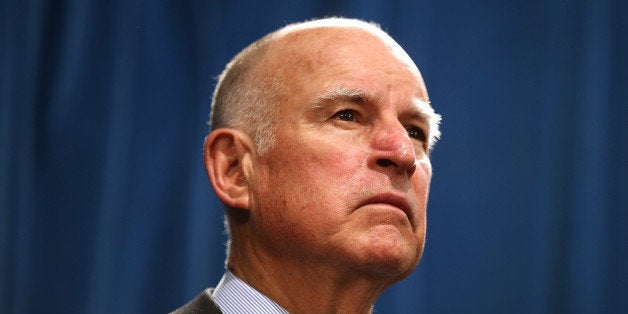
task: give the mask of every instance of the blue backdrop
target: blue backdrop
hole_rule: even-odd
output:
[[[224,240],[221,208],[205,176],[202,163],[202,143],[215,79],[231,56],[257,38],[287,23],[334,14],[376,21],[404,46],[423,72],[435,109],[444,116],[442,139],[433,154],[434,176],[429,207],[428,236],[424,259],[414,274],[385,293],[378,303],[379,313],[628,313],[628,1],[618,0],[560,0],[288,1],[13,1],[0,4],[0,313],[164,313],[179,306],[218,280],[223,270]]]

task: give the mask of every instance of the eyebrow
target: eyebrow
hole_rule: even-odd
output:
[[[413,104],[411,107],[412,115],[420,118],[428,123],[429,132],[427,142],[428,140],[428,150],[432,150],[434,146],[441,136],[440,125],[441,120],[441,116],[435,112],[429,100],[424,98],[413,98]]]
[[[413,98],[412,103],[409,107],[410,115],[411,116],[421,120],[429,121],[432,116],[434,112],[431,106],[430,101],[423,98]]]
[[[340,86],[333,89],[329,91],[315,96],[315,107],[322,107],[325,103],[329,102],[338,101],[344,101],[354,103],[366,103],[370,101],[373,97],[369,95],[366,91],[361,90],[351,89]]]

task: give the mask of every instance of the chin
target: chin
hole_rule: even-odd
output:
[[[401,280],[411,274],[418,264],[423,251],[423,242],[417,243],[414,237],[410,236],[405,237],[396,229],[390,230],[386,229],[372,234],[368,246],[365,250],[366,266],[373,275],[380,277],[385,277],[397,280]]]
[[[373,274],[377,276],[400,280],[411,274],[418,264],[420,257],[415,254],[410,253],[402,255],[389,255],[381,254],[372,260],[370,267]]]

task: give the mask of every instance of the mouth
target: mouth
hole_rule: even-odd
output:
[[[378,194],[368,199],[363,205],[385,205],[392,206],[404,212],[411,224],[414,226],[413,220],[414,216],[414,212],[410,203],[406,198],[398,194],[392,193],[381,193],[383,194]]]

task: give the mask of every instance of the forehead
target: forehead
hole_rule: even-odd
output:
[[[416,66],[405,52],[394,40],[384,33],[376,33],[357,27],[319,27],[315,28],[300,29],[278,35],[269,46],[263,68],[270,72],[266,76],[278,78],[289,87],[287,92],[291,94],[305,92],[308,88],[317,94],[335,85],[346,85],[347,82],[332,82],[336,80],[349,80],[355,83],[363,83],[362,89],[369,89],[368,85],[395,84],[411,85],[416,91],[416,98],[427,98],[427,93],[421,76]]]
[[[372,56],[376,54],[391,56],[418,72],[418,70],[411,59],[405,52],[392,38],[382,31],[371,30],[359,27],[345,26],[327,26],[325,27],[299,28],[276,33],[270,42],[267,56],[268,61],[273,62],[277,65],[319,61],[332,62],[339,57],[354,57],[362,55]]]

